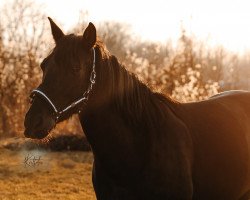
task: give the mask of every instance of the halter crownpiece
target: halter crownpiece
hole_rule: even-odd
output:
[[[86,104],[88,100],[90,92],[92,91],[93,87],[93,86],[96,82],[96,76],[95,65],[96,59],[95,54],[95,50],[93,47],[93,62],[92,71],[90,75],[90,83],[87,90],[86,90],[80,98],[76,100],[72,103],[61,110],[59,110],[47,95],[39,89],[34,89],[31,93],[31,95],[32,101],[36,95],[37,95],[43,98],[50,106],[53,110],[53,112],[56,118],[56,120],[57,122],[60,117],[60,116],[66,112],[82,103]],[[78,111],[79,114],[81,112],[81,108],[79,108]]]

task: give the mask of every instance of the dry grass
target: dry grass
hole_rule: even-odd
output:
[[[91,180],[91,173],[93,157],[91,153],[81,152],[54,152],[24,151],[13,151],[2,148],[0,148],[0,200],[45,200],[62,200],[96,200],[94,193]],[[27,166],[24,162],[28,155],[35,157],[41,156],[41,162],[35,166]]]

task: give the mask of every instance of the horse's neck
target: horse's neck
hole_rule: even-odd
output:
[[[122,114],[124,118],[130,119],[135,122],[136,119],[140,121],[140,117],[145,116],[144,110],[152,105],[150,104],[154,104],[156,98],[152,91],[144,84],[140,81],[132,74],[127,71],[118,61],[114,56],[110,56],[109,58],[101,62],[97,68],[97,82],[94,90],[87,107],[88,113],[96,112],[96,110],[103,110],[108,109],[114,113],[114,112],[118,115]]]
[[[119,165],[115,169],[119,170],[119,166],[122,166],[126,168],[132,168],[139,171],[143,161],[143,152],[146,152],[147,137],[145,135],[145,119],[141,119],[147,113],[143,113],[143,109],[153,107],[150,104],[150,98],[152,98],[153,93],[144,85],[120,66],[113,66],[117,68],[113,70],[113,75],[110,79],[106,79],[107,82],[101,83],[99,81],[100,86],[96,85],[98,89],[97,94],[92,101],[95,101],[95,104],[90,105],[91,108],[80,116],[82,126],[87,138],[90,143],[96,158],[103,160],[101,162],[110,165]],[[118,67],[121,67],[121,71],[118,71]]]
[[[182,164],[181,169],[172,166],[178,166],[180,158],[182,161],[186,153],[190,149],[190,139],[184,123],[174,114],[174,103],[160,95],[153,93],[147,87],[134,77],[126,72],[125,69],[121,68],[121,72],[116,70],[114,76],[110,78],[113,82],[99,82],[104,91],[99,93],[104,96],[95,96],[96,100],[101,101],[96,108],[94,105],[87,113],[83,113],[80,117],[82,126],[87,138],[91,145],[94,155],[96,163],[102,167],[109,176],[118,180],[124,180],[131,184],[131,179],[146,177],[146,173],[152,169],[160,173],[155,176],[160,179],[162,175],[166,176],[163,180],[176,180],[179,184],[186,178],[181,176],[176,177],[175,175],[190,167],[190,163],[186,162]],[[149,177],[149,182],[154,179],[154,177]],[[168,162],[172,165],[163,164]],[[166,153],[162,154],[163,150]],[[116,67],[123,67],[117,65]]]

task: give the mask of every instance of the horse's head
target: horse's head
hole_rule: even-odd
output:
[[[53,37],[55,41],[56,45],[50,55],[45,58],[41,64],[41,68],[43,72],[43,77],[42,82],[37,89],[32,92],[31,95],[32,103],[30,108],[26,115],[24,124],[25,126],[25,136],[27,137],[40,139],[46,137],[57,122],[67,119],[73,114],[79,112],[88,98],[89,92],[90,92],[95,81],[95,55],[94,46],[96,42],[96,31],[95,26],[91,23],[89,23],[82,36],[76,36],[72,34],[66,36],[59,27],[49,18]]]

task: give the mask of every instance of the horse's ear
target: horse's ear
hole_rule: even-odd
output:
[[[57,43],[64,35],[63,31],[60,29],[50,17],[48,17],[48,18],[50,22],[52,34],[55,41]]]
[[[83,34],[83,41],[84,47],[88,50],[89,50],[95,45],[96,41],[96,29],[93,23],[90,22],[88,26],[85,30]]]

